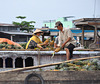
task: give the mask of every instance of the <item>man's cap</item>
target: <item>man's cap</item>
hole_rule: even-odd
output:
[[[32,33],[34,34],[38,33],[42,33],[44,32],[38,29],[37,29]]]
[[[58,25],[63,24],[59,21],[58,20],[55,24],[55,27],[60,26]]]

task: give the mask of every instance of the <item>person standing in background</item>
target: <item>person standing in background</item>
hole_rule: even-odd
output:
[[[59,33],[58,33],[56,38],[55,39],[54,44],[54,48],[57,48],[58,47],[59,37]]]

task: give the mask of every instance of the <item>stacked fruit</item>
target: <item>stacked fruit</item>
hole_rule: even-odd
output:
[[[90,60],[76,61],[69,62],[67,63],[63,63],[59,65],[56,65],[54,70],[65,71],[86,71],[90,70],[88,71],[96,70],[100,70],[100,60],[96,59],[90,59]]]
[[[22,48],[16,45],[11,44],[13,45],[11,45],[6,42],[2,42],[1,44],[0,42],[0,49],[20,49]]]
[[[48,45],[44,46],[44,49],[47,50],[54,50],[53,45],[54,47],[54,40],[50,41],[49,37],[48,39],[47,39],[43,42]]]

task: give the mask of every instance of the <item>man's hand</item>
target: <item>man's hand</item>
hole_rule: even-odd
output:
[[[70,36],[65,42],[65,43],[62,44],[62,48],[64,48],[65,44],[71,40]]]
[[[61,47],[62,48],[64,48],[65,44],[64,42]]]

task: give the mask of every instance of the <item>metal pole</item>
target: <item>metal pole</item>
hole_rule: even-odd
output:
[[[11,34],[11,41],[13,41],[13,36]]]
[[[84,24],[82,27],[82,37],[81,42],[84,47]]]

